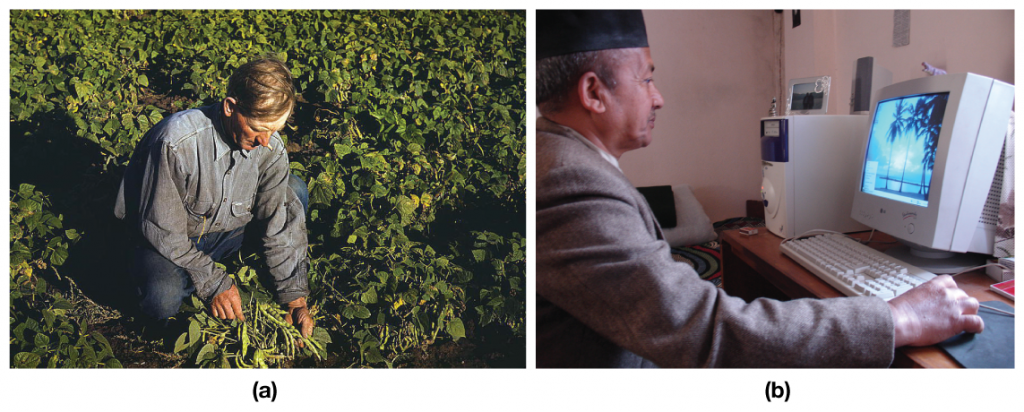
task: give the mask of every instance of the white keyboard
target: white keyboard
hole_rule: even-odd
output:
[[[837,234],[827,234],[782,243],[780,247],[783,253],[792,258],[809,271],[836,288],[847,296],[876,296],[888,300],[905,292],[910,289],[935,277],[935,274],[903,262],[845,236]]]

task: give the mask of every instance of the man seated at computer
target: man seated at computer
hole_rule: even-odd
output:
[[[964,331],[978,334],[983,328],[976,299],[968,297],[949,276],[940,276],[888,302],[874,297],[781,301],[758,299],[749,304],[700,279],[690,266],[674,261],[649,206],[622,173],[616,162],[623,153],[650,145],[656,112],[665,102],[653,82],[654,68],[640,11],[542,11],[537,11],[537,103],[541,118],[537,118],[537,367],[885,367],[891,364],[896,346],[933,344]]]

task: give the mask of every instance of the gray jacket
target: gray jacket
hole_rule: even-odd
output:
[[[622,173],[591,148],[574,138],[575,131],[544,118],[537,118],[536,232],[537,236],[537,367],[888,367],[894,356],[894,325],[887,304],[879,298],[802,299],[785,302],[759,298],[749,304],[700,279],[690,266],[674,261],[648,204]]]
[[[255,219],[266,250],[265,258],[276,284],[278,301],[283,303],[308,295],[308,279],[307,236],[304,210],[296,194],[288,188],[289,161],[282,141],[277,133],[271,135],[270,144],[274,150],[262,146],[247,152],[228,142],[217,111],[219,104],[173,114],[153,127],[137,145],[125,174],[115,207],[115,216],[126,220],[155,250],[188,272],[200,297],[207,301],[234,284],[225,272],[217,268],[209,256],[199,251],[189,239],[213,232],[227,232],[243,226]]]

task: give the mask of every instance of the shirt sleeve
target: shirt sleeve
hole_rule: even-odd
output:
[[[197,293],[201,299],[208,301],[234,284],[226,273],[216,267],[211,257],[197,249],[187,236],[188,214],[182,200],[186,191],[179,182],[185,182],[184,171],[179,168],[179,163],[173,146],[162,142],[151,145],[143,165],[141,173],[137,172],[136,176],[141,176],[139,198],[139,228],[142,235],[157,251],[176,265],[185,269],[195,285]]]
[[[803,299],[785,302],[761,298],[749,303],[728,295],[707,281],[703,281],[688,265],[672,260],[668,244],[652,235],[625,180],[613,177],[608,169],[566,167],[553,169],[538,181],[537,234],[538,265],[537,293],[607,340],[662,367],[886,367],[893,359],[893,324],[885,302],[877,298]]]
[[[276,286],[278,303],[286,303],[309,294],[307,273],[309,265],[306,253],[307,245],[307,233],[305,225],[305,212],[299,198],[288,185],[290,175],[288,158],[282,142],[278,139],[273,145],[280,148],[269,152],[270,159],[261,168],[261,174],[257,189],[254,219],[260,222],[265,231],[262,239],[265,251],[265,257]]]

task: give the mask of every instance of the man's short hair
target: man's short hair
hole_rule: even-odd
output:
[[[248,62],[237,68],[228,81],[227,96],[236,99],[240,113],[244,116],[255,120],[268,121],[276,120],[293,109],[296,98],[296,92],[290,71],[284,63],[274,58],[259,58]]]
[[[541,112],[553,113],[563,110],[571,94],[575,92],[579,79],[588,72],[594,72],[598,79],[611,89],[616,88],[615,68],[621,56],[620,49],[606,49],[604,50],[581,52],[549,57],[541,59],[536,63],[537,97],[538,106]]]

